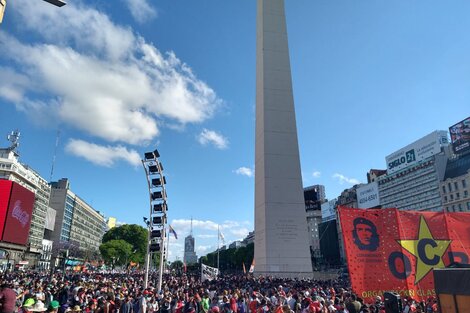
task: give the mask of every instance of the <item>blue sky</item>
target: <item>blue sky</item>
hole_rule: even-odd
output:
[[[253,227],[254,167],[255,45],[256,5],[254,0],[150,1],[146,0],[86,1],[71,0],[60,9],[41,1],[9,0],[4,20],[0,27],[0,135],[5,136],[14,129],[21,130],[20,159],[49,180],[57,130],[60,134],[53,180],[68,177],[73,191],[99,210],[123,222],[142,224],[142,216],[148,215],[148,198],[145,175],[139,161],[143,153],[158,147],[168,180],[169,218],[181,239],[171,241],[171,259],[182,256],[182,239],[189,231],[189,220],[193,216],[197,250],[199,255],[215,249],[217,223],[221,226],[227,241],[243,238]],[[385,168],[385,156],[436,129],[446,129],[470,114],[470,26],[468,1],[339,1],[285,0],[301,161],[304,185],[324,184],[328,198],[333,198],[356,182],[364,182],[369,168]]]

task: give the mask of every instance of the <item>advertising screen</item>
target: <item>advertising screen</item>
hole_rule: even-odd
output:
[[[8,209],[2,240],[8,242],[22,245],[26,245],[30,227],[33,208],[35,198],[35,194],[29,190],[16,183],[13,183],[11,193]]]
[[[334,199],[322,204],[321,206],[322,222],[324,222],[337,219],[336,218],[336,205],[337,199]]]
[[[432,156],[441,152],[441,146],[447,146],[448,144],[447,131],[435,131],[422,138],[387,156],[386,158],[387,172],[389,174],[399,171],[409,166],[411,166]]]
[[[453,146],[454,152],[458,154],[470,149],[470,116],[464,120],[454,125],[449,128],[449,132],[451,137],[451,142]]]
[[[357,188],[357,191],[358,207],[363,209],[372,208],[380,205],[378,182],[374,182]]]
[[[6,218],[9,201],[12,185],[12,181],[2,179],[1,181],[0,179],[0,241],[2,238],[3,232]]]

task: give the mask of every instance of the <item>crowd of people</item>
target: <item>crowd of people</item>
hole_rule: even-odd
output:
[[[64,276],[59,273],[53,275],[34,272],[13,272],[2,275],[0,284],[0,313],[28,313],[32,312],[71,313],[270,313],[385,313],[383,298],[377,296],[375,303],[366,303],[352,292],[348,282],[342,279],[323,281],[308,279],[285,279],[269,277],[255,277],[248,275],[221,275],[218,279],[201,281],[199,274],[164,275],[161,292],[156,289],[156,276],[151,277],[148,288],[143,288],[143,274],[122,272],[105,273],[103,272],[72,274]],[[405,299],[403,306],[403,313],[425,313],[438,312],[437,303],[433,297],[424,302],[416,302],[411,299]]]

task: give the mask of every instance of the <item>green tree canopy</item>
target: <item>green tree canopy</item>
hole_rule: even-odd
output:
[[[126,265],[132,253],[132,245],[124,240],[110,240],[105,243],[101,244],[99,248],[102,255],[104,259],[108,264],[117,265]]]
[[[110,229],[103,237],[103,244],[113,240],[123,240],[131,245],[131,254],[129,257],[129,261],[137,262],[142,264],[144,263],[147,247],[147,243],[148,233],[147,229],[141,226],[134,224],[128,224]]]

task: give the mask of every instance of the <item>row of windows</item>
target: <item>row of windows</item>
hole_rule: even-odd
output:
[[[418,181],[414,182],[409,182],[401,186],[396,188],[393,192],[385,192],[380,194],[380,197],[384,199],[389,197],[391,198],[386,200],[391,201],[395,199],[405,198],[415,194],[421,193],[433,189],[437,189],[439,185],[433,174],[431,177],[427,176],[422,178]]]
[[[449,198],[450,203],[451,202],[454,201],[454,194],[450,194],[449,197],[447,196],[448,195],[444,196],[444,202],[448,202],[448,200]],[[459,200],[460,198],[460,194],[461,193],[457,192],[455,194],[455,200]],[[468,197],[468,192],[469,191],[465,190],[464,191],[463,197],[466,198]]]
[[[451,192],[453,191],[452,185],[453,186],[455,191],[459,190],[459,182],[457,181],[456,180],[453,184],[450,182],[447,183],[447,191],[445,185],[442,186],[442,190],[445,195],[446,193],[446,191]],[[466,179],[462,179],[461,182],[462,188],[466,188],[467,186],[467,184]]]
[[[447,212],[464,212],[464,205],[461,203],[460,203],[457,205],[447,206],[446,209]],[[466,211],[470,211],[470,202],[466,202]]]
[[[379,185],[390,185],[388,186],[384,186],[384,188],[390,187],[396,184],[400,184],[406,181],[412,180],[416,177],[433,171],[435,167],[429,166],[433,164],[430,160],[426,162],[422,163],[406,170],[398,173],[393,176],[390,176],[383,179],[379,180]],[[400,177],[404,177],[403,179],[399,179]]]

